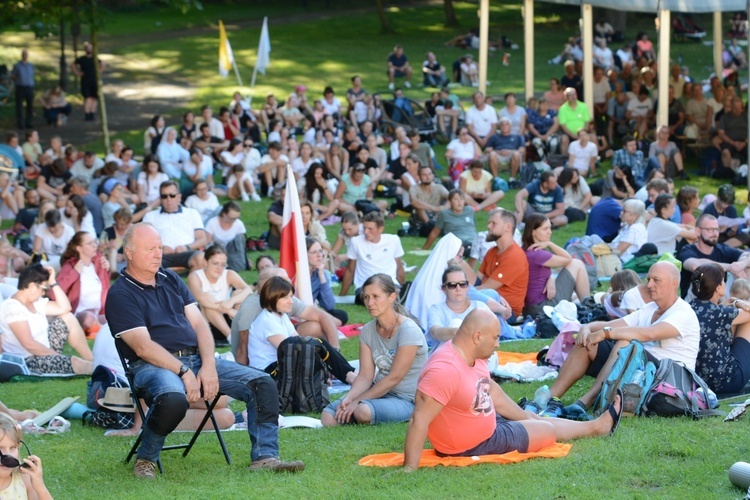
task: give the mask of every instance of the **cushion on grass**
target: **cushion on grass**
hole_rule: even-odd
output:
[[[556,443],[551,446],[535,452],[521,453],[515,451],[499,455],[488,455],[468,457],[439,457],[434,450],[423,450],[419,465],[421,467],[449,466],[460,467],[484,463],[506,464],[519,462],[533,458],[558,458],[567,456],[572,446],[568,443]],[[403,453],[386,453],[366,456],[359,460],[358,465],[363,466],[390,467],[403,467],[404,459]]]

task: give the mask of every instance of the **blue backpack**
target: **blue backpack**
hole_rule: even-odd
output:
[[[630,415],[637,415],[647,396],[655,378],[656,366],[648,360],[644,347],[639,341],[633,340],[628,346],[621,348],[618,352],[618,357],[605,381],[599,394],[594,404],[595,413],[602,413],[614,400],[618,389],[622,389],[624,398],[623,403],[623,412]]]

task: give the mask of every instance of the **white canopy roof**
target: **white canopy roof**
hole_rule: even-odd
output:
[[[584,2],[580,0],[540,0],[550,3],[573,5],[589,4],[595,7],[636,12],[650,12],[656,14],[660,8],[674,12],[693,13],[703,13],[724,12],[745,11],[748,6],[746,0],[661,0],[661,3],[657,0],[591,0]]]

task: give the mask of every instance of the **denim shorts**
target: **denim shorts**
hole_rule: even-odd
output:
[[[410,401],[391,395],[387,395],[376,399],[364,400],[359,404],[364,404],[369,407],[371,415],[371,425],[386,423],[404,422],[409,420],[414,410],[414,403]],[[343,398],[327,405],[323,411],[335,416],[336,411]]]
[[[498,414],[496,414],[496,427],[494,433],[488,438],[474,447],[460,453],[446,454],[436,451],[437,456],[475,456],[495,454],[502,454],[516,450],[521,453],[528,452],[529,440],[528,432],[520,422],[506,420]]]

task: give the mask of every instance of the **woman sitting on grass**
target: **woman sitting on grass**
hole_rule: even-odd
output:
[[[322,246],[320,241],[313,237],[306,237],[306,243],[312,290],[313,302],[317,302],[318,306],[334,317],[338,326],[345,325],[348,321],[348,315],[346,311],[335,308],[336,304],[334,295],[331,286],[330,276],[326,269],[327,259],[327,252]]]
[[[369,177],[365,173],[366,168],[362,163],[357,163],[350,168],[349,173],[342,175],[334,198],[339,202],[339,209],[341,212],[350,211],[357,211],[355,204],[359,200],[369,200],[376,204],[380,210],[386,210],[388,203],[384,200],[373,201],[373,186]]]
[[[35,263],[21,272],[18,283],[18,292],[0,304],[0,337],[4,353],[22,357],[31,371],[41,373],[68,374],[90,374],[93,369],[92,363],[93,354],[87,343],[83,330],[71,314],[71,306],[67,297],[55,280],[55,270]],[[61,354],[67,341],[80,357]],[[51,289],[55,294],[55,301],[46,297],[46,292]],[[48,316],[55,318],[49,322]]]
[[[736,393],[741,391],[750,378],[750,302],[730,297],[725,306],[720,304],[724,296],[726,285],[724,279],[725,271],[718,263],[700,265],[693,273],[691,279],[691,289],[695,297],[690,303],[700,322],[700,347],[696,362],[696,373],[700,375],[711,389],[717,393]]]
[[[504,198],[505,194],[502,190],[493,191],[493,177],[488,171],[484,170],[481,160],[472,160],[468,169],[460,174],[459,179],[459,189],[468,194],[467,201],[472,208],[477,211],[491,209]]]
[[[524,310],[524,314],[534,317],[540,312],[545,305],[554,306],[563,300],[571,301],[574,291],[580,300],[590,295],[590,286],[586,269],[582,261],[572,258],[568,252],[551,241],[552,228],[550,220],[542,214],[532,214],[526,218],[522,240],[529,266],[529,279]],[[561,268],[555,277],[552,273],[552,268]]]
[[[230,333],[232,320],[245,298],[252,293],[252,290],[235,271],[227,269],[227,253],[221,245],[214,244],[205,251],[205,267],[192,272],[188,277],[188,287],[200,305],[201,311],[208,322],[217,346],[227,346]]]
[[[651,219],[647,227],[647,231],[648,241],[656,245],[658,254],[661,255],[665,253],[674,254],[678,238],[683,238],[692,243],[697,237],[694,227],[686,225],[673,223],[670,219],[674,214],[675,208],[675,201],[674,197],[668,194],[661,194],[654,200],[654,208],[656,216]]]
[[[630,199],[624,202],[620,217],[622,225],[619,233],[609,245],[613,253],[619,256],[622,262],[625,263],[631,260],[636,252],[648,241],[647,234],[647,230],[644,224],[644,218],[646,211],[644,203],[636,199]]]
[[[449,208],[441,210],[438,214],[434,227],[429,234],[423,247],[426,250],[430,248],[435,240],[442,235],[452,233],[461,240],[465,249],[465,254],[469,253],[468,251],[476,237],[475,209],[466,206],[465,195],[461,189],[454,189],[449,192],[448,200]]]
[[[320,220],[324,220],[338,212],[339,202],[331,191],[327,183],[325,166],[321,163],[316,161],[312,163],[305,176],[304,190],[301,193],[303,197],[301,201],[305,200],[312,203],[314,209],[318,212]]]
[[[264,283],[260,292],[260,303],[262,310],[250,326],[250,334],[248,344],[248,357],[250,366],[265,371],[273,376],[276,375],[278,364],[277,351],[283,341],[298,334],[289,318],[293,305],[294,288],[288,280],[278,276],[274,276]],[[333,375],[341,381],[350,384],[355,380],[356,371],[339,352],[324,339],[310,339],[314,342],[321,342],[328,353],[328,357],[324,361]]]
[[[61,258],[61,268],[58,278],[59,286],[70,301],[72,311],[87,335],[94,334],[99,331],[100,325],[106,322],[104,315],[104,306],[110,284],[109,272],[111,263],[98,251],[99,241],[88,232],[79,231],[73,236]]]
[[[323,425],[329,427],[347,423],[374,424],[408,421],[413,411],[417,380],[427,358],[427,343],[420,327],[408,317],[398,301],[397,289],[390,276],[383,274],[375,274],[366,280],[362,287],[362,299],[373,320],[363,326],[360,337],[360,371],[352,384],[350,392],[343,398],[327,406],[320,417]]]

